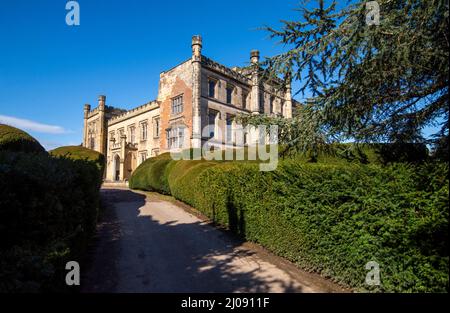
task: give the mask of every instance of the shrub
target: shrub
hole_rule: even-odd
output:
[[[145,161],[134,171],[132,176],[129,181],[130,188],[136,189],[156,191],[168,194],[169,192],[166,181],[164,181],[163,172],[166,166],[171,160],[169,153],[165,153],[156,157],[150,158]]]
[[[206,170],[198,177],[199,187],[192,190],[195,198],[192,204],[219,223],[226,225],[244,238],[261,244],[278,254],[284,256],[305,268],[313,270],[356,288],[365,289],[364,279],[367,272],[363,266],[370,261],[377,261],[382,269],[382,286],[372,290],[425,292],[423,291],[448,291],[448,167],[443,164],[432,166],[433,172],[419,168],[399,164],[383,168],[377,166],[304,164],[290,161],[282,163],[275,172],[261,173],[255,165],[223,164]]]
[[[11,126],[0,124],[0,151],[14,151],[19,152],[19,151],[31,153],[40,153],[45,152],[45,149],[40,145],[38,141],[31,136],[25,132],[21,130]]]
[[[0,252],[2,256],[0,263],[0,291],[5,292],[44,291],[65,291],[65,263],[71,259],[78,259],[95,229],[99,203],[99,190],[102,179],[102,171],[98,165],[99,155],[92,160],[76,158],[74,152],[69,156],[54,157],[46,153],[34,154],[22,152],[0,151]]]
[[[105,161],[104,155],[94,150],[89,149],[81,146],[63,146],[50,151],[50,154],[55,157],[64,157],[75,160],[82,160],[94,162],[102,173],[104,171]]]
[[[243,162],[171,161],[162,164],[149,160],[142,172],[135,171],[136,179],[146,173],[164,173],[159,179],[167,182],[172,195],[196,208],[217,223],[224,225],[244,239],[259,243],[277,254],[287,258],[305,269],[317,272],[336,281],[360,290],[399,292],[448,292],[448,164],[442,163],[407,164],[395,163],[386,166],[339,161],[331,164],[310,163],[297,159],[281,161],[275,172],[260,172],[257,163]],[[365,263],[375,261],[380,264],[382,285],[371,287],[365,285],[366,270]],[[156,164],[158,171],[150,169]],[[157,180],[148,176],[147,180]],[[146,180],[140,181],[145,186]]]

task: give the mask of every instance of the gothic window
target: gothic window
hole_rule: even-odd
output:
[[[129,133],[130,143],[133,143],[131,144],[135,143],[135,126],[130,126],[129,129]]]
[[[248,109],[247,105],[247,101],[248,93],[247,91],[242,90],[242,108],[247,109]]]
[[[215,131],[217,123],[218,118],[219,116],[219,112],[214,110],[209,110],[208,113],[208,121],[209,137],[212,138],[215,136]]]
[[[166,131],[167,133],[167,145],[168,149],[174,149],[183,148],[184,144],[185,131],[185,127],[183,126],[174,126]]]
[[[147,158],[147,152],[145,151],[143,152],[141,152],[140,155],[140,163],[143,163]]]
[[[226,92],[226,103],[228,104],[232,104],[232,96],[234,89],[235,88],[231,85],[229,85],[228,87],[227,85]]]
[[[160,123],[160,119],[159,117],[155,117],[154,119],[153,117],[153,136],[154,138],[158,138],[159,136]]]
[[[216,80],[212,79],[209,79],[208,84],[208,96],[214,98],[215,96],[215,92],[216,82],[217,84]]]
[[[172,114],[178,114],[183,112],[183,94],[172,99],[172,103],[171,107],[172,111],[171,109]]]
[[[260,93],[259,100],[259,112],[264,113],[265,109],[264,111],[264,104],[265,100],[264,97],[264,93]]]
[[[274,96],[270,96],[270,102],[269,100],[270,109],[269,113],[274,113],[274,108],[275,98]]]
[[[227,115],[226,124],[226,139],[227,143],[232,143],[233,139],[233,132],[232,125],[234,116],[230,115]]]
[[[143,141],[147,140],[147,138],[148,126],[146,121],[142,122],[141,121],[140,128],[140,140]]]

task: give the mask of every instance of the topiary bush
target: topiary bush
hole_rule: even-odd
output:
[[[0,262],[0,292],[18,292],[61,291],[67,290],[65,283],[65,263],[70,260],[78,260],[87,246],[89,240],[95,229],[99,205],[99,190],[102,180],[102,170],[99,166],[102,155],[91,153],[90,159],[84,157],[79,158],[76,151],[88,152],[77,148],[69,155],[60,156],[44,153],[32,153],[12,151],[0,151],[0,252],[2,256]]]
[[[158,179],[168,183],[170,193],[176,198],[196,208],[217,223],[227,227],[243,239],[255,242],[311,271],[317,272],[338,282],[361,291],[410,292],[448,292],[448,185],[448,163],[423,163],[411,164],[394,162],[386,166],[341,160],[330,164],[310,163],[300,159],[285,159],[274,172],[260,172],[258,164],[252,162],[173,161],[160,163],[150,160],[140,173],[136,171],[131,180],[139,178],[142,188],[159,191],[164,184],[157,184],[152,187],[146,186],[146,181],[156,181],[155,177],[142,178],[144,173],[150,174],[163,173]],[[370,261],[379,262],[381,271],[381,286],[367,286],[364,281],[368,271],[364,266]]]
[[[21,130],[11,126],[3,124],[0,124],[0,151],[11,151],[33,153],[44,153],[45,150],[36,139],[31,136],[27,133]]]
[[[102,173],[104,171],[105,163],[105,159],[104,155],[94,150],[90,149],[80,146],[62,146],[48,152],[55,157],[62,157],[71,159],[76,160],[84,160],[90,162],[94,162]]]
[[[171,160],[169,153],[165,153],[156,157],[150,158],[145,161],[140,165],[136,169],[130,179],[129,184],[130,188],[144,190],[149,190],[156,191],[167,194],[169,193],[167,180],[164,176],[165,167]]]

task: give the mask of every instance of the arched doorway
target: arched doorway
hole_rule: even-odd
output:
[[[113,176],[114,181],[119,181],[120,179],[120,159],[119,155],[115,155],[114,159]]]

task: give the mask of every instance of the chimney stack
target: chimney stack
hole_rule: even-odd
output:
[[[196,61],[200,61],[201,56],[202,44],[202,37],[199,35],[194,35],[192,38],[192,50],[193,60]]]
[[[99,109],[103,109],[104,111],[106,100],[106,96],[102,95],[100,95],[98,99],[98,107]]]
[[[258,50],[252,50],[250,54],[250,60],[252,64],[255,64],[259,63],[260,54]]]
[[[85,104],[84,107],[84,118],[87,119],[88,115],[89,111],[90,113],[91,108],[90,104]]]
[[[194,35],[192,38],[192,69],[193,67],[192,78],[193,85],[192,90],[192,124],[191,147],[197,151],[201,146],[201,139],[202,141],[201,132],[201,90],[201,59],[202,39],[200,35]]]

